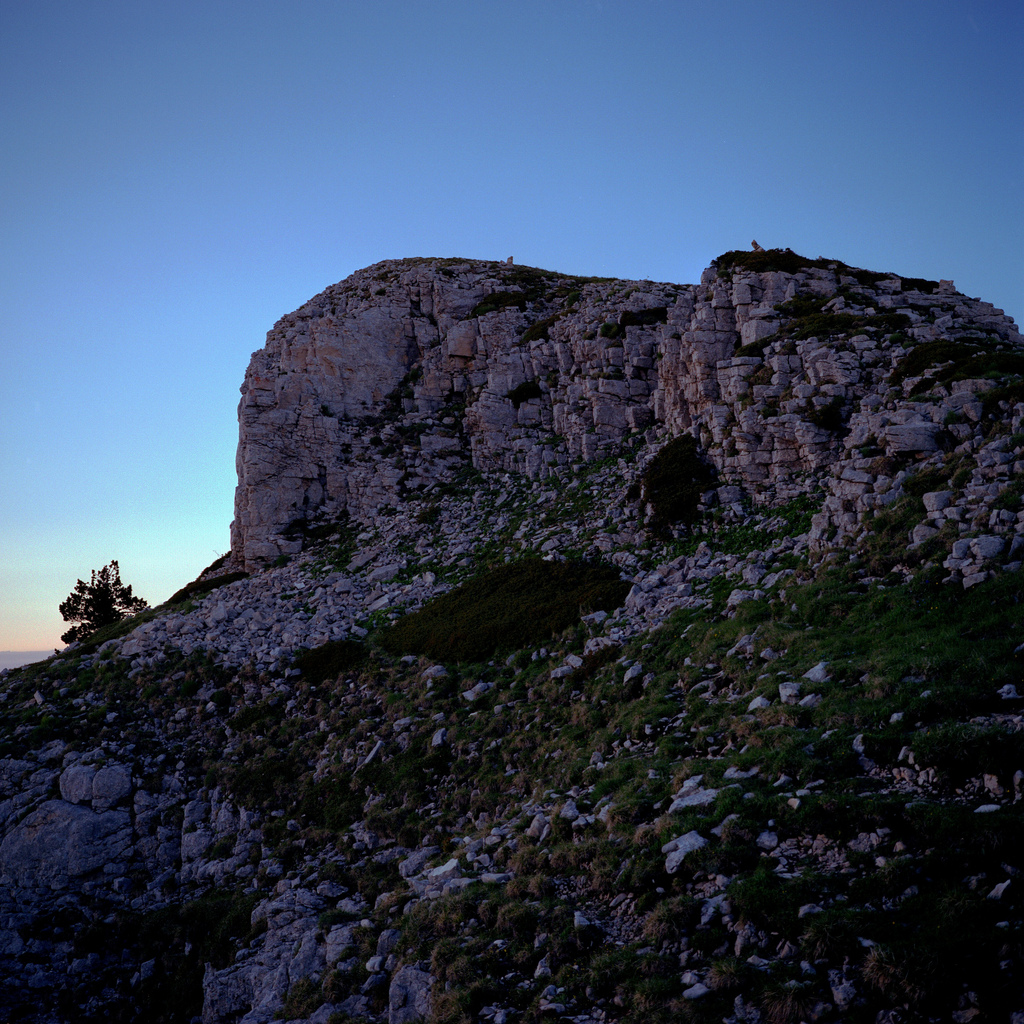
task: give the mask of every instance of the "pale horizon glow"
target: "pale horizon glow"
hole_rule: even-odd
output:
[[[907,276],[949,279],[1018,319],[1024,314],[1022,215],[1024,6],[1005,0],[871,0],[843,5],[804,0],[729,0],[713,5],[677,0],[409,0],[151,4],[13,0],[0,8],[0,84],[3,88],[0,245],[0,651],[52,650],[66,629],[56,608],[81,578],[117,558],[125,584],[158,605],[227,549],[233,499],[238,389],[250,356],[277,319],[361,266],[410,255],[504,259],[569,273],[692,283],[714,256],[752,241]]]

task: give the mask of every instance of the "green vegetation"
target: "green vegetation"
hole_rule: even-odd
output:
[[[64,621],[78,623],[62,634],[61,639],[65,644],[87,640],[101,628],[116,624],[145,610],[148,604],[144,599],[134,596],[130,585],[124,586],[121,581],[118,562],[114,560],[100,570],[93,570],[89,584],[79,578],[72,593],[58,607]]]
[[[175,592],[165,603],[166,606],[175,605],[188,600],[192,600],[225,585],[247,578],[249,574],[243,570],[210,578],[205,580],[198,579]]]
[[[506,396],[513,404],[517,410],[525,401],[541,398],[543,393],[537,380],[529,380],[521,383],[509,391]]]
[[[527,297],[524,292],[501,291],[493,293],[485,298],[472,309],[470,317],[481,317],[498,310],[514,306],[522,311],[526,309]]]
[[[740,269],[756,273],[777,271],[792,274],[808,268],[829,269],[833,267],[844,268],[846,265],[834,260],[818,259],[814,260],[801,256],[788,249],[771,249],[762,251],[731,250],[717,257],[712,263],[717,266],[718,276],[726,276],[731,270]]]
[[[367,650],[363,644],[354,640],[342,640],[328,642],[318,647],[299,653],[294,660],[295,667],[299,669],[310,683],[318,683],[330,678],[335,678],[342,673],[358,666],[367,657]]]
[[[653,307],[636,311],[625,310],[620,314],[619,323],[621,327],[634,326],[650,326],[667,322],[667,307]]]
[[[643,500],[651,506],[651,530],[661,534],[668,534],[670,525],[680,522],[692,522],[696,517],[701,494],[713,484],[716,475],[713,467],[701,459],[696,440],[687,434],[674,439],[662,448],[646,468],[641,478],[641,493]]]
[[[616,608],[622,602],[630,586],[620,580],[618,571],[609,565],[575,562],[547,562],[535,557],[497,567],[428,603],[421,611],[407,615],[378,636],[380,645],[394,653],[419,652],[441,661],[482,661],[497,651],[515,650],[534,642],[541,642],[577,622],[582,613]]]
[[[941,340],[917,345],[898,362],[890,376],[890,382],[896,384],[910,377],[918,376],[931,367],[945,364],[942,369],[931,375],[931,382],[947,383],[952,381],[1024,374],[1024,355],[1010,351],[993,350],[991,341],[986,344],[982,342],[970,343]]]

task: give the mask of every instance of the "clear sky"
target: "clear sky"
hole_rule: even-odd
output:
[[[250,355],[277,318],[354,270],[386,258],[445,255],[504,260],[573,273],[694,282],[712,257],[752,241],[911,276],[948,279],[1021,319],[1024,312],[1022,173],[1024,166],[1024,6],[1017,0],[718,0],[244,0],[3,0],[0,20],[0,650],[52,648],[65,628],[56,607],[79,578],[117,558],[125,581],[154,605],[227,549],[233,497],[237,393]]]

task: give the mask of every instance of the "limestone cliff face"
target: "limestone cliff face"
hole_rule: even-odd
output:
[[[698,285],[582,278],[493,262],[431,259],[387,261],[357,272],[277,323],[249,365],[242,388],[232,551],[248,569],[301,547],[288,528],[321,512],[372,516],[376,509],[417,493],[426,495],[467,468],[544,479],[574,462],[613,455],[630,432],[692,433],[724,478],[763,503],[794,496],[827,469],[852,458],[850,436],[862,445],[868,436],[888,451],[935,452],[945,417],[959,405],[902,408],[877,415],[892,367],[916,343],[965,337],[1021,343],[1013,321],[987,303],[960,295],[949,282],[907,281],[822,260],[807,261],[785,251],[773,255],[726,254],[705,271]],[[821,527],[838,525],[853,513],[840,487]]]

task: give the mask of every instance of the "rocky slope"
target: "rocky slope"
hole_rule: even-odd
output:
[[[0,1002],[10,1019],[41,1021],[532,1021],[1024,1020],[1020,854],[1024,831],[1021,654],[1024,343],[1010,317],[946,283],[911,280],[779,251],[724,254],[691,286],[576,278],[512,265],[461,260],[392,260],[353,274],[274,326],[243,383],[233,551],[166,604],[41,664],[3,673],[0,682]]]

